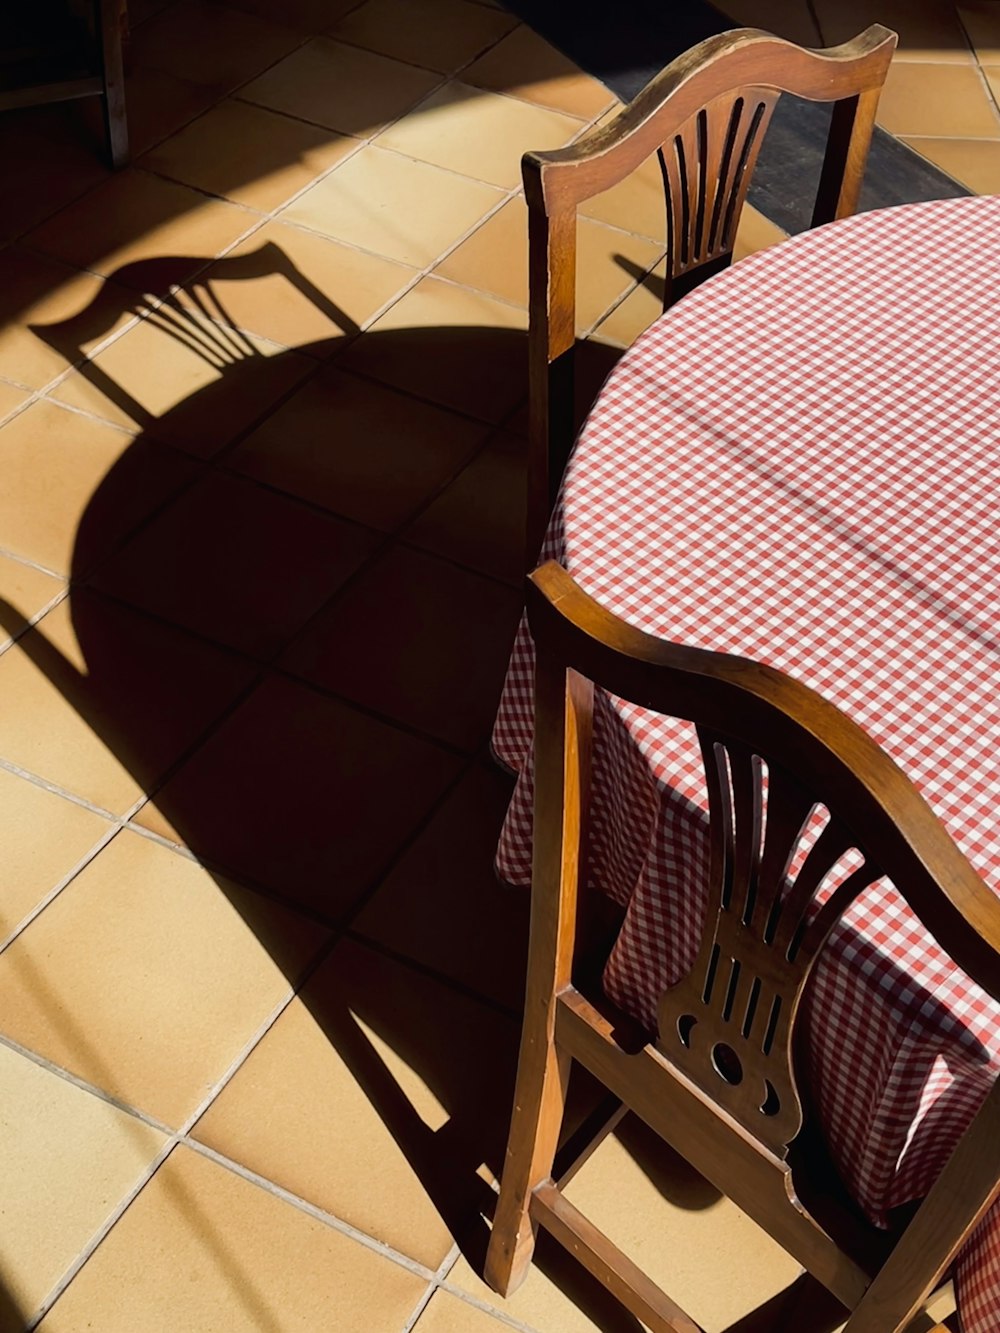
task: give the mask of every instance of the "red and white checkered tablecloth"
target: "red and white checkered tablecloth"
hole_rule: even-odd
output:
[[[859,215],[760,252],[700,286],[648,330],[625,355],[606,384],[575,447],[543,553],[563,563],[586,591],[633,624],[671,640],[760,659],[808,683],[858,722],[910,776],[987,884],[1000,889],[1000,197],[933,201]],[[1000,1007],[951,965],[889,885],[868,890],[844,919],[814,979],[810,1017],[813,1085],[830,1142],[847,1184],[874,1220],[925,1191],[1000,1069]],[[701,766],[690,728],[602,695],[596,704],[591,880],[628,909],[604,978],[609,995],[652,1028],[658,996],[691,963],[703,874]],[[530,883],[533,654],[523,625],[513,653],[494,733],[494,750],[520,774],[500,842],[497,869],[510,883]],[[956,1274],[965,1333],[1000,1330],[1000,1203],[962,1250]]]

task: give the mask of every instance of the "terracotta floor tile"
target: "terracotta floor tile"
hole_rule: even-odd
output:
[[[295,201],[280,216],[369,251],[421,268],[425,267],[476,225],[503,197],[498,189],[371,146],[361,150]]]
[[[225,92],[253,77],[295,48],[302,39],[297,31],[274,21],[275,11],[266,19],[242,13],[227,6],[214,5],[203,0],[181,0],[138,27],[130,41],[130,58],[134,64],[164,70],[178,78]]]
[[[228,99],[142,157],[141,166],[181,182],[265,212],[273,211],[360,145],[360,141],[326,131],[243,101]]]
[[[433,272],[437,275],[490,294],[525,308],[528,300],[527,212],[523,197],[518,195],[507,202],[439,263]]]
[[[582,127],[580,120],[556,112],[484,91],[453,81],[436,92],[417,108],[377,137],[378,145],[507,189],[515,187],[521,179],[521,158],[525,151],[558,148],[574,137]]]
[[[314,34],[325,31],[333,22],[357,6],[360,0],[281,0],[280,11],[282,23],[305,33]],[[269,18],[275,13],[275,0],[213,0],[213,3],[220,3],[247,13]]]
[[[297,501],[237,477],[209,474],[153,520],[98,572],[94,581],[101,590],[215,641],[264,659],[271,658],[361,564],[378,541],[371,531],[317,512]]]
[[[276,678],[266,681],[156,795],[156,809],[142,809],[136,822],[170,836],[171,828],[197,853],[333,919],[343,914],[389,862],[405,839],[414,832],[459,769],[456,757],[295,683]]]
[[[108,177],[110,173],[101,155],[102,147],[79,112],[78,103],[64,103],[53,106],[6,112],[0,119],[0,196],[4,201],[0,213],[0,242],[18,236]]]
[[[0,1140],[0,1207],[5,1221],[3,1268],[5,1328],[23,1327],[113,1211],[141,1179],[165,1141],[163,1134],[0,1044],[0,1118],[5,1128]]]
[[[542,1333],[629,1333],[638,1327],[622,1306],[562,1250],[555,1241],[543,1233],[536,1248],[535,1261],[522,1286],[505,1300],[493,1292],[465,1257],[461,1257],[448,1275],[445,1289],[469,1295],[517,1323],[514,1327],[531,1329]]]
[[[487,421],[501,422],[523,396],[526,380],[526,311],[428,276],[409,291],[345,352],[342,364],[422,397]]]
[[[528,300],[528,212],[522,196],[517,195],[489,218],[434,269],[440,275],[527,308]],[[576,329],[589,329],[636,282],[636,276],[652,267],[663,252],[663,244],[581,217],[577,226]]]
[[[1000,14],[992,0],[969,0],[969,4],[956,4],[957,16],[967,35],[981,64],[985,65],[1000,64]]]
[[[924,0],[916,5],[907,0],[852,0],[816,0],[816,10],[826,44],[835,44],[855,36],[871,23],[880,22],[898,34],[899,42],[893,63],[920,61],[971,63],[969,46],[951,0]]]
[[[83,273],[17,245],[0,252],[0,365],[6,378],[40,389],[81,358],[91,348],[133,316],[119,288],[111,288],[95,275]]]
[[[173,451],[135,438],[119,430],[43,400],[37,400],[0,429],[0,463],[6,480],[0,498],[0,524],[5,545],[12,551],[59,573],[81,574],[116,545],[129,530],[188,479],[191,464]]]
[[[596,337],[614,346],[626,348],[656,319],[662,314],[662,297],[665,266],[662,262],[656,265],[648,279],[642,282],[597,325]],[[760,250],[787,239],[787,234],[750,205],[745,205],[739,223],[733,254],[734,263]]]
[[[439,75],[329,38],[317,37],[240,91],[241,98],[345,134],[368,137],[406,112],[442,82]]]
[[[789,4],[787,0],[723,0],[719,7],[736,25],[759,28],[800,44],[811,47],[820,47],[828,43],[824,33],[819,32],[815,21],[811,15],[807,4]],[[857,29],[852,30],[851,36],[866,25],[862,21]]]
[[[483,441],[487,427],[398,393],[377,383],[330,369],[304,386],[239,445],[227,461],[240,472],[380,530],[394,530],[457,471]]]
[[[665,270],[665,261],[657,265],[647,280],[638,284],[630,294],[599,322],[593,337],[616,348],[627,348],[663,313],[662,296]]]
[[[389,551],[335,600],[282,659],[284,667],[358,704],[378,711],[421,732],[470,752],[485,743],[492,725],[522,603],[520,592],[416,551],[400,547]]]
[[[466,84],[498,93],[506,93],[519,99],[588,120],[597,116],[615,100],[614,94],[597,79],[583,73],[575,64],[528,26],[524,23],[463,71],[462,77]]]
[[[454,481],[416,520],[405,536],[408,542],[449,558],[465,566],[506,580],[520,588],[523,577],[526,470],[526,442],[519,438],[501,433],[472,461]]]
[[[584,340],[577,339],[575,354],[574,381],[574,419],[576,433],[581,429],[603,385],[622,354],[622,348],[600,341],[600,330]],[[527,441],[529,429],[527,403],[525,398],[505,424],[505,430]],[[524,573],[523,566],[517,580],[519,584]]]
[[[510,1328],[509,1324],[496,1318],[447,1291],[439,1290],[433,1296],[414,1327],[414,1333],[500,1333],[501,1329]]]
[[[653,267],[663,251],[663,245],[582,219],[577,234],[576,304],[576,324],[580,331],[591,328]]]
[[[58,596],[65,586],[64,581],[5,555],[0,555],[0,602],[2,606],[0,617],[0,653],[8,647],[14,634],[18,634],[30,620]]]
[[[130,0],[128,11],[129,22],[131,30],[147,21],[162,10],[172,4],[176,3],[176,0]]]
[[[154,68],[130,65],[126,72],[126,100],[130,150],[133,160],[192,121],[210,107],[217,96],[213,89]]]
[[[4,856],[0,874],[0,940],[4,940],[45,897],[109,831],[110,825],[99,816],[22,778],[0,769],[0,828],[4,849]]]
[[[580,215],[630,231],[664,244],[666,229],[665,199],[661,171],[655,154],[618,185],[580,205]]]
[[[4,421],[18,409],[25,406],[31,394],[25,389],[5,381],[0,381],[0,421]]]
[[[451,1232],[482,1228],[476,1208],[490,1201],[490,1190],[476,1174],[484,1159],[494,1169],[503,1152],[517,1043],[515,1023],[409,968],[350,941],[340,944],[276,1023],[192,1131],[194,1137],[427,1266],[436,1268],[451,1247]]]
[[[973,67],[964,68],[951,64],[935,64],[927,62],[902,62],[891,66],[879,105],[878,123],[893,134],[908,136],[939,135],[964,138],[997,138],[1000,133],[1000,113],[988,94],[978,70]]]
[[[293,226],[270,222],[207,271],[202,282],[231,324],[321,357],[329,355],[339,340],[354,333],[411,283],[416,275],[414,269]]]
[[[442,73],[452,73],[511,30],[518,22],[514,16],[462,0],[425,0],[417,7],[408,0],[366,0],[331,29],[333,36],[367,49]]]
[[[228,202],[210,199],[189,188],[135,169],[124,170],[29,234],[28,244],[67,263],[116,278],[131,289],[159,293],[196,271],[253,226],[258,216]]]
[[[733,262],[737,262],[758,251],[779,243],[788,238],[786,233],[751,205],[745,204],[740,218],[733,253]]]
[[[154,311],[91,360],[88,366],[70,374],[52,392],[57,400],[132,430],[142,428],[155,438],[197,457],[210,457],[253,424],[315,366],[313,360],[205,318],[192,299],[177,298]]]
[[[492,0],[132,0],[127,96],[134,167],[110,178],[97,98],[0,116],[0,463],[0,600],[0,833],[0,944],[67,878],[70,882],[0,955],[0,1017],[45,1052],[176,1123],[215,1084],[329,933],[132,830],[123,832],[71,878],[112,826],[100,815],[11,770],[18,767],[123,814],[153,790],[134,821],[350,929],[198,1124],[193,1135],[423,1264],[436,1265],[458,1235],[467,1253],[424,1309],[425,1279],[182,1145],[140,1195],[42,1321],[41,1333],[225,1330],[490,1333],[512,1324],[535,1333],[631,1333],[634,1321],[553,1245],[511,1302],[500,1301],[475,1278],[510,1108],[517,1030],[500,1012],[520,1007],[528,894],[497,885],[491,864],[511,782],[495,767],[453,753],[484,740],[503,667],[523,577],[526,230],[522,203],[504,203],[524,150],[552,147],[612,114],[614,96]],[[1,1211],[16,1224],[6,1243],[5,1294],[29,1319],[160,1147],[156,1132],[0,1044]],[[1000,193],[1000,21],[997,0],[816,0],[822,35],[803,0],[719,0],[733,22],[764,26],[810,46],[839,41],[877,20],[901,32],[882,117],[922,154],[974,190]],[[570,1193],[719,1333],[787,1279],[742,1220],[628,1122],[573,1184]],[[578,349],[579,410],[591,399],[615,357],[660,311],[656,278],[625,295],[664,235],[663,191],[655,158],[628,182],[582,207],[580,325],[600,330]],[[811,1333],[816,1292],[778,1293],[752,1327]],[[321,686],[258,669],[223,643],[267,655],[298,633],[292,649]],[[781,240],[780,230],[747,208],[735,257]],[[57,606],[66,582],[26,561],[104,581]],[[196,463],[226,452],[220,467],[172,502]],[[170,306],[119,336],[170,285],[184,287]],[[71,417],[53,398],[77,408],[70,451],[55,428]],[[88,376],[67,370],[111,335]],[[165,776],[220,717],[226,719],[166,781]],[[388,533],[398,540],[357,574]],[[67,376],[40,404],[29,394]]]
[[[522,196],[517,196],[499,210],[440,264],[435,273],[526,307],[528,298],[527,248],[527,210]],[[577,328],[588,330],[636,281],[636,276],[652,267],[662,252],[662,245],[583,218],[578,223],[577,288]]]
[[[711,1333],[722,1333],[766,1301],[771,1321],[782,1310],[785,1290],[802,1271],[785,1253],[632,1116],[602,1144],[567,1189],[567,1196]],[[520,1289],[505,1301],[492,1292],[461,1258],[447,1282],[539,1330],[559,1329],[561,1333],[593,1333],[597,1329],[631,1327],[631,1321],[604,1291],[554,1244],[539,1245],[539,1260]],[[766,1317],[759,1327],[773,1326]]]
[[[39,1326],[39,1333],[71,1333],[89,1323],[107,1333],[134,1333],[140,1329],[224,1329],[229,1333],[312,1333],[333,1323],[343,1329],[364,1329],[366,1333],[399,1333],[426,1286],[425,1280],[197,1153],[179,1145],[134,1202],[89,1263]]]
[[[7,705],[0,717],[0,752],[7,760],[114,812],[128,810],[223,710],[250,679],[250,666],[179,633],[109,604],[83,589],[51,611],[0,658],[0,693]]]
[[[523,1001],[525,956],[528,934],[529,892],[504,886],[497,881],[493,866],[496,846],[512,787],[511,780],[492,763],[473,767],[352,923],[354,929],[385,947],[518,1012]]]
[[[684,1163],[638,1120],[631,1118],[601,1146],[567,1189],[567,1195],[582,1211],[598,1220],[602,1228],[709,1330],[726,1330],[736,1321],[787,1288],[802,1271],[799,1266],[729,1201],[718,1198],[713,1188]],[[738,1261],[720,1266],[720,1254],[738,1255]]]
[[[232,883],[217,880],[194,862],[146,838],[124,830],[0,955],[0,1026],[7,1036],[126,1102],[178,1128],[208,1094],[327,938],[325,930]]]
[[[980,194],[1000,193],[1000,140],[986,140],[908,137],[904,141],[923,156],[974,192]]]

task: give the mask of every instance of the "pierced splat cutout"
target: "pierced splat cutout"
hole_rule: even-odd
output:
[[[816,955],[836,922],[854,899],[883,872],[858,849],[854,838],[802,783],[777,765],[769,766],[749,748],[699,727],[709,794],[710,859],[708,913],[700,951],[689,974],[662,996],[659,1013],[662,1053],[772,1151],[782,1155],[802,1124],[802,1110],[793,1067],[791,1041],[794,1016]]]
[[[692,117],[658,151],[666,198],[668,272],[672,280],[714,261],[727,262],[734,248],[736,228],[762,141],[779,94],[754,89],[746,95],[720,97]],[[664,304],[673,294],[668,281]]]

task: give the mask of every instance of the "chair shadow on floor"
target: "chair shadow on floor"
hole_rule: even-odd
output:
[[[305,280],[277,247],[268,244],[249,256],[216,262],[213,273],[238,282],[280,274],[340,330],[326,342],[265,358],[230,322],[209,289],[181,277],[199,265],[191,256],[129,265],[109,278],[101,297],[71,322],[35,331],[75,364],[82,348],[129,311],[143,314],[214,367],[215,378],[165,415],[155,417],[97,361],[81,366],[91,385],[139,434],[92,495],[76,535],[69,610],[84,670],[79,670],[41,625],[22,634],[15,649],[26,654],[149,797],[157,813],[147,826],[190,849],[228,894],[233,880],[259,891],[231,900],[293,983],[304,976],[298,929],[303,916],[332,931],[332,952],[320,957],[301,994],[309,1012],[388,1131],[473,1268],[481,1271],[494,1195],[482,1175],[498,1176],[505,1145],[516,1058],[527,931],[527,894],[498,885],[491,864],[510,782],[487,763],[488,735],[520,606],[516,581],[502,586],[496,605],[466,628],[480,645],[472,655],[448,627],[474,611],[426,586],[416,619],[447,644],[427,675],[414,659],[430,640],[406,642],[387,632],[377,604],[360,620],[353,602],[341,637],[337,611],[410,528],[381,531],[331,518],[324,506],[306,503],[311,478],[297,474],[295,495],[279,492],[231,466],[252,424],[231,431],[263,374],[295,361],[285,398],[339,353],[359,332],[352,320]],[[449,366],[483,366],[489,400],[508,395],[501,420],[516,423],[526,360],[523,335],[497,330],[440,328],[365,335],[367,374],[388,365],[393,383],[440,401]],[[346,577],[341,563],[324,585],[323,546],[305,547],[296,566],[262,529],[241,532],[231,516],[190,500],[251,487],[301,520],[274,529],[287,537],[306,523],[336,522],[358,546]],[[303,674],[289,647],[330,603],[333,652],[390,687],[385,711],[357,694],[350,671],[343,692]],[[629,1120],[619,1138],[661,1195],[688,1210],[714,1204],[717,1193]],[[639,1324],[563,1254],[541,1246],[538,1264],[605,1333],[641,1333]],[[443,1110],[439,1124],[418,1112],[380,1052],[372,1033],[410,1068]],[[334,395],[326,445],[312,456],[316,494],[331,494],[324,468],[345,471]],[[271,561],[282,569],[283,590],[308,582],[312,602],[290,626],[268,581]],[[790,1298],[782,1292],[769,1305],[731,1326],[727,1333],[765,1333]],[[245,570],[246,587],[218,583],[218,635],[199,582],[221,571]],[[105,1087],[114,1080],[80,1029],[81,1075]],[[521,558],[520,498],[514,486],[505,527],[513,568]],[[427,686],[439,715],[409,713],[409,679]],[[164,442],[198,444],[184,456],[164,489]],[[839,1319],[806,1299],[811,1333],[833,1329]],[[456,741],[445,716],[458,699],[467,724]],[[591,397],[614,357],[594,353]],[[443,490],[471,458],[441,469]],[[176,288],[162,304],[136,293],[160,293]],[[268,899],[294,909],[295,916],[272,911]],[[580,1116],[590,1105],[589,1090],[580,1088]],[[210,440],[221,426],[226,441],[213,451]],[[17,624],[16,608],[6,608],[2,621]],[[497,422],[478,423],[488,440]],[[348,448],[360,448],[354,422]]]

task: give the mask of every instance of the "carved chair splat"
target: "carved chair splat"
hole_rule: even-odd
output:
[[[962,1245],[1000,1194],[1000,1081],[996,1082],[924,1200],[899,1231],[885,1233],[871,1226],[837,1183],[817,1125],[800,1097],[797,1070],[803,1051],[799,1002],[811,971],[850,902],[885,874],[952,961],[995,999],[1000,999],[1000,899],[985,885],[907,778],[878,746],[839,710],[796,680],[755,662],[660,641],[621,622],[587,596],[559,566],[549,562],[528,579],[528,614],[536,649],[534,854],[530,954],[520,1059],[508,1149],[485,1270],[490,1285],[505,1295],[525,1277],[541,1224],[655,1333],[699,1333],[699,1325],[565,1199],[553,1168],[571,1063],[578,1062],[771,1235],[851,1311],[844,1333],[904,1333],[934,1293]],[[661,996],[658,1039],[634,1038],[634,1025],[578,975],[576,940],[595,686],[656,712],[689,721],[699,730],[709,792],[708,908],[697,958],[687,976]]]
[[[856,207],[879,99],[896,41],[895,33],[875,24],[847,44],[811,51],[752,28],[713,36],[672,62],[609,124],[595,128],[567,149],[524,155],[522,169],[529,219],[529,462],[525,568],[533,567],[576,427],[572,359],[575,344],[576,212],[580,204],[618,184],[654,154],[658,154],[664,185],[666,217],[666,267],[663,308],[731,261],[738,223],[764,134],[781,92],[835,104],[812,217],[813,226],[853,213]]]

